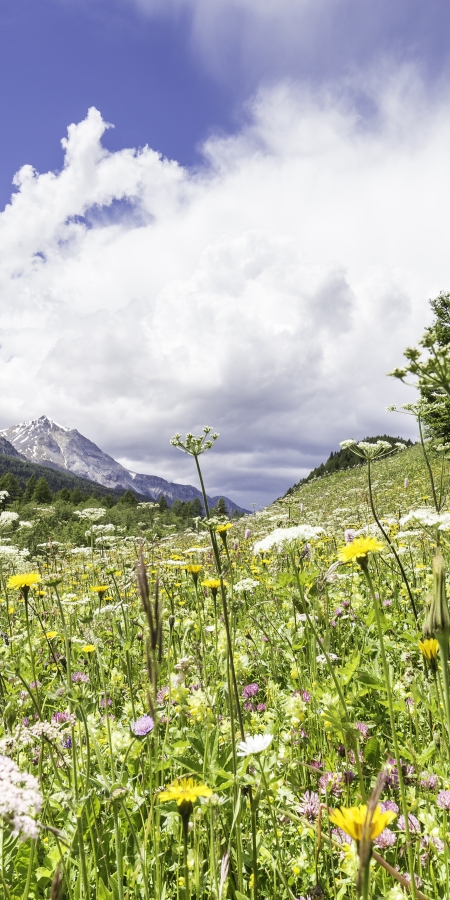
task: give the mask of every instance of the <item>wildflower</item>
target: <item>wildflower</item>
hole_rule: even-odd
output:
[[[71,678],[72,676],[72,682],[75,683],[85,683],[89,682],[89,677],[87,673],[81,672],[73,672]]]
[[[328,792],[335,795],[342,793],[342,785],[343,779],[341,773],[335,773],[327,772],[319,778],[319,791],[326,794]]]
[[[443,790],[438,793],[436,802],[437,806],[445,810],[450,810],[450,790]]]
[[[302,690],[301,692],[301,696],[302,700],[306,703],[308,703],[311,701],[311,697],[310,693],[306,690]]]
[[[28,572],[15,575],[9,577],[7,584],[8,589],[21,589],[26,601],[27,600],[30,587],[37,584],[42,581],[40,574],[37,572]]]
[[[94,585],[89,589],[93,592],[97,593],[100,601],[101,601],[105,593],[108,591],[109,587],[108,585]]]
[[[314,821],[319,816],[320,802],[319,797],[317,793],[310,791],[306,791],[303,795],[298,809],[299,813],[306,817],[310,821]]]
[[[244,699],[248,699],[254,696],[258,693],[259,689],[259,685],[256,683],[252,683],[243,688],[242,696]]]
[[[157,702],[161,704],[165,701],[165,699],[169,693],[169,686],[164,686],[158,691],[156,696]]]
[[[359,732],[364,740],[366,740],[369,736],[369,729],[367,725],[365,723],[361,722],[356,722],[355,726],[356,728]]]
[[[42,808],[43,800],[39,788],[39,782],[34,776],[20,771],[16,763],[11,759],[2,755],[0,759],[0,817],[4,820],[5,824],[11,828],[13,837],[20,836],[21,840],[38,837],[38,825],[34,817]]]
[[[54,712],[52,715],[52,722],[55,724],[64,724],[69,723],[72,725],[76,725],[76,716],[68,711],[61,711],[59,712]]]
[[[57,636],[58,632],[54,631],[48,631],[50,632],[46,632],[46,638],[50,640]]]
[[[269,734],[249,736],[243,741],[239,742],[237,755],[240,757],[245,757],[258,754],[265,751],[270,745],[273,739],[273,735]]]
[[[374,841],[375,845],[380,849],[386,849],[390,848],[394,846],[397,840],[397,836],[389,828],[385,828],[378,837]]]
[[[408,817],[409,831],[412,833],[420,833],[420,829],[421,830],[419,821],[412,813],[408,813]],[[401,831],[405,831],[405,818],[402,814],[398,820],[398,829]]]
[[[82,652],[90,653],[95,651],[95,645],[91,644],[85,644],[81,649]]]
[[[305,542],[314,538],[316,538],[325,533],[323,528],[306,525],[301,525],[285,528],[278,528],[261,540],[255,543],[253,547],[253,555],[257,555],[260,553],[266,552],[275,546],[280,548],[285,542],[296,541],[301,541]]]
[[[424,790],[433,790],[437,787],[438,779],[435,774],[429,774],[422,771],[420,779],[420,787]]]
[[[163,791],[159,795],[159,802],[171,802],[175,801],[178,807],[178,811],[183,819],[189,819],[193,809],[194,804],[198,798],[203,797],[207,798],[212,796],[213,792],[209,787],[204,784],[195,782],[193,778],[189,777],[176,780]]]
[[[197,584],[200,571],[202,570],[203,566],[199,564],[188,564],[183,567],[185,571],[191,574],[193,578],[195,586]]]
[[[244,534],[244,539],[247,540],[251,537],[251,530],[248,528],[246,528]]]
[[[217,592],[220,587],[221,583],[219,579],[206,579],[200,584],[204,587],[210,589],[214,598],[217,594]]]
[[[351,543],[355,540],[356,536],[356,532],[352,529],[346,529],[344,533],[344,537],[346,545],[347,544]]]
[[[247,592],[253,594],[255,588],[260,586],[259,582],[253,579],[249,578],[245,578],[234,585],[234,592],[237,593]]]
[[[376,806],[372,818],[368,821],[367,811],[367,806],[363,805],[358,807],[335,809],[329,813],[330,820],[339,827],[347,834],[357,841],[361,841],[365,827],[369,825],[370,831],[370,840],[372,841],[381,834],[385,828],[397,815],[392,811],[388,811],[382,812],[379,805]]]
[[[386,801],[383,801],[380,805],[383,812],[387,811],[391,811],[396,813],[397,815],[399,811],[399,807],[395,801],[389,800]]]
[[[257,711],[261,713],[266,711],[266,703],[259,703],[261,704],[257,704]]]
[[[340,549],[339,554],[339,558],[341,562],[351,562],[354,560],[361,565],[360,560],[365,560],[369,552],[378,552],[383,549],[383,545],[377,538],[371,537],[358,537]]]
[[[228,522],[229,523],[223,524],[221,524],[216,527],[216,533],[221,534],[219,535],[225,534],[228,530],[232,528],[232,524]]]
[[[149,715],[145,714],[136,720],[132,725],[131,729],[133,733],[136,737],[145,737],[153,730],[154,726],[154,719]]]

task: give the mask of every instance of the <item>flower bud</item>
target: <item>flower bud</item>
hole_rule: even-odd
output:
[[[431,600],[427,614],[424,629],[425,637],[448,638],[450,633],[450,617],[446,595],[445,574],[445,562],[441,551],[439,547],[433,560],[433,590]]]

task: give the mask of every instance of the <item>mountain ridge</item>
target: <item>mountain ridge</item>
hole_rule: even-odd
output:
[[[37,419],[13,425],[0,431],[0,439],[5,439],[21,457],[31,462],[67,472],[100,484],[111,490],[128,489],[140,495],[156,501],[163,493],[170,505],[178,499],[184,502],[202,498],[201,492],[193,486],[170,482],[158,476],[134,472],[124,467],[78,431],[59,424],[44,416]],[[228,513],[239,512],[248,512],[228,498],[224,498]],[[215,507],[219,499],[218,497],[208,497],[208,503]]]

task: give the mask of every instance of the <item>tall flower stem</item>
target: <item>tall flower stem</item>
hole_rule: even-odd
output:
[[[379,602],[374,589],[368,566],[367,556],[360,559],[360,564],[366,579],[372,599],[375,613],[385,683],[388,701],[389,715],[400,790],[402,812],[404,817],[409,874],[411,881],[411,891],[413,900],[417,900],[413,857],[412,853],[410,832],[405,787],[403,778],[401,761],[398,744],[389,671],[385,650],[383,632]]]
[[[436,639],[438,640],[442,666],[442,680],[444,693],[445,707],[447,726],[447,746],[450,751],[450,690],[448,665],[449,659],[449,649],[448,636],[441,633],[436,633]]]
[[[394,556],[400,569],[404,583],[407,589],[412,609],[416,623],[418,622],[418,613],[406,573],[396,549],[388,534],[382,525],[376,511],[373,497],[371,473],[371,459],[368,457],[368,478],[369,500],[371,509],[375,522],[382,533]]]

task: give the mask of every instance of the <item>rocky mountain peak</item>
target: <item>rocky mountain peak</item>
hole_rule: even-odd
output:
[[[113,489],[130,489],[135,493],[156,500],[164,493],[169,504],[178,499],[185,501],[201,497],[200,490],[190,485],[182,485],[170,482],[157,476],[136,473],[128,470],[75,429],[60,425],[43,414],[37,419],[14,425],[0,432],[1,436],[29,461],[54,468],[62,469]],[[232,501],[224,498],[229,512],[242,509]],[[209,497],[208,501],[213,507],[217,502],[219,497]]]

